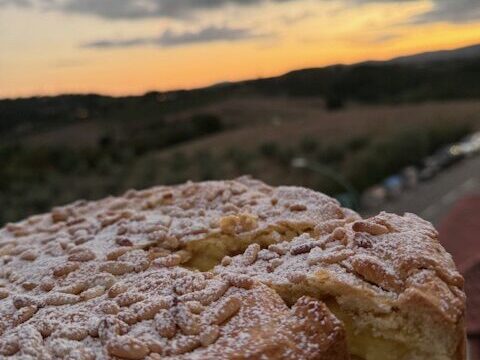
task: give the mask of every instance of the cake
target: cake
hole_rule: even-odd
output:
[[[440,245],[433,225],[411,214],[400,216],[384,213],[366,220],[328,196],[300,187],[272,187],[247,176],[235,180],[192,183],[168,187],[162,186],[95,201],[79,201],[4,227],[0,232],[0,355],[8,359],[266,359],[459,360],[465,358],[465,298],[462,278],[457,271],[451,257]]]

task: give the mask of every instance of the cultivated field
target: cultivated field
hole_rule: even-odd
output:
[[[93,199],[112,194],[118,194],[130,188],[141,188],[159,184],[170,184],[193,180],[225,179],[250,174],[272,184],[290,184],[303,185],[334,195],[344,190],[336,183],[321,175],[291,167],[292,158],[301,156],[326,166],[348,178],[359,191],[411,163],[419,161],[439,146],[465,135],[480,124],[480,101],[431,102],[400,105],[364,105],[349,103],[338,111],[328,111],[322,97],[250,96],[229,97],[179,111],[155,115],[154,111],[136,114],[133,107],[118,121],[98,115],[56,123],[29,131],[25,130],[2,134],[9,139],[0,146],[0,159],[3,165],[0,171],[0,222],[12,221],[80,198]]]

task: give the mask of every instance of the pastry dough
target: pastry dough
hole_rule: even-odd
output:
[[[244,177],[235,180],[185,184],[171,187],[158,187],[92,202],[80,201],[5,227],[0,230],[0,356],[15,359],[292,359],[437,360],[464,359],[465,344],[463,279],[456,270],[451,258],[439,244],[436,232],[430,224],[413,215],[397,216],[383,213],[366,221],[327,196],[307,189],[295,187],[271,187],[259,181]]]

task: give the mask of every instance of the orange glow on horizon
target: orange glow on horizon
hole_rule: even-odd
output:
[[[7,30],[0,25],[0,97],[10,97],[70,93],[83,93],[92,92],[116,95],[139,94],[151,90],[166,90],[201,87],[224,81],[233,81],[278,75],[292,70],[341,63],[348,64],[371,59],[380,60],[421,52],[456,48],[477,43],[480,38],[480,23],[460,24],[436,23],[419,25],[407,24],[410,18],[432,6],[422,1],[406,4],[376,4],[335,12],[339,6],[314,5],[320,9],[318,14],[290,26],[275,24],[273,20],[262,31],[275,33],[275,36],[231,42],[205,43],[166,48],[146,47],[137,47],[114,49],[86,49],[78,46],[90,39],[103,38],[96,33],[116,35],[117,27],[127,28],[127,23],[111,24],[102,20],[89,20],[79,16],[69,17],[59,14],[49,14],[23,13],[19,10],[9,10],[0,17],[0,23],[5,23],[6,17],[13,26]],[[158,33],[158,20],[135,24],[135,32],[142,34]],[[39,33],[32,35],[17,22],[13,24],[14,19],[29,20]],[[63,33],[59,33],[55,24],[68,21]],[[328,9],[333,15],[324,15]]]

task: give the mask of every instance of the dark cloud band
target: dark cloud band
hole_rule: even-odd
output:
[[[228,4],[240,6],[256,5],[262,3],[278,3],[297,0],[0,0],[0,6],[37,6],[44,10],[54,10],[69,13],[78,13],[97,16],[108,19],[136,19],[162,17],[177,18],[186,18],[198,11],[218,8]],[[433,8],[413,20],[418,23],[442,21],[460,23],[480,20],[480,0],[433,0]],[[350,4],[359,5],[369,3],[396,2],[401,3],[413,0],[338,0]],[[321,1],[332,1],[330,0],[317,0]]]
[[[480,20],[480,0],[435,0],[435,6],[429,11],[417,17],[414,21],[418,23],[423,23],[438,22],[442,21],[454,23],[464,23]]]
[[[30,0],[0,0],[0,6],[5,6],[10,5],[21,6],[19,7],[31,6],[32,4]]]
[[[254,38],[264,37],[268,35],[252,33],[249,29],[224,27],[212,27],[203,28],[194,32],[189,32],[177,33],[167,30],[157,37],[149,37],[141,38],[100,40],[81,45],[85,48],[95,48],[99,49],[114,48],[120,48],[142,46],[148,46],[171,47],[199,43],[227,41],[237,41]]]
[[[160,17],[181,18],[186,17],[192,13],[199,10],[209,10],[230,4],[232,5],[243,6],[253,5],[261,3],[294,1],[296,0],[0,0],[0,5],[35,6],[47,10],[54,10],[69,13],[78,13],[97,16],[109,19],[131,19]]]

